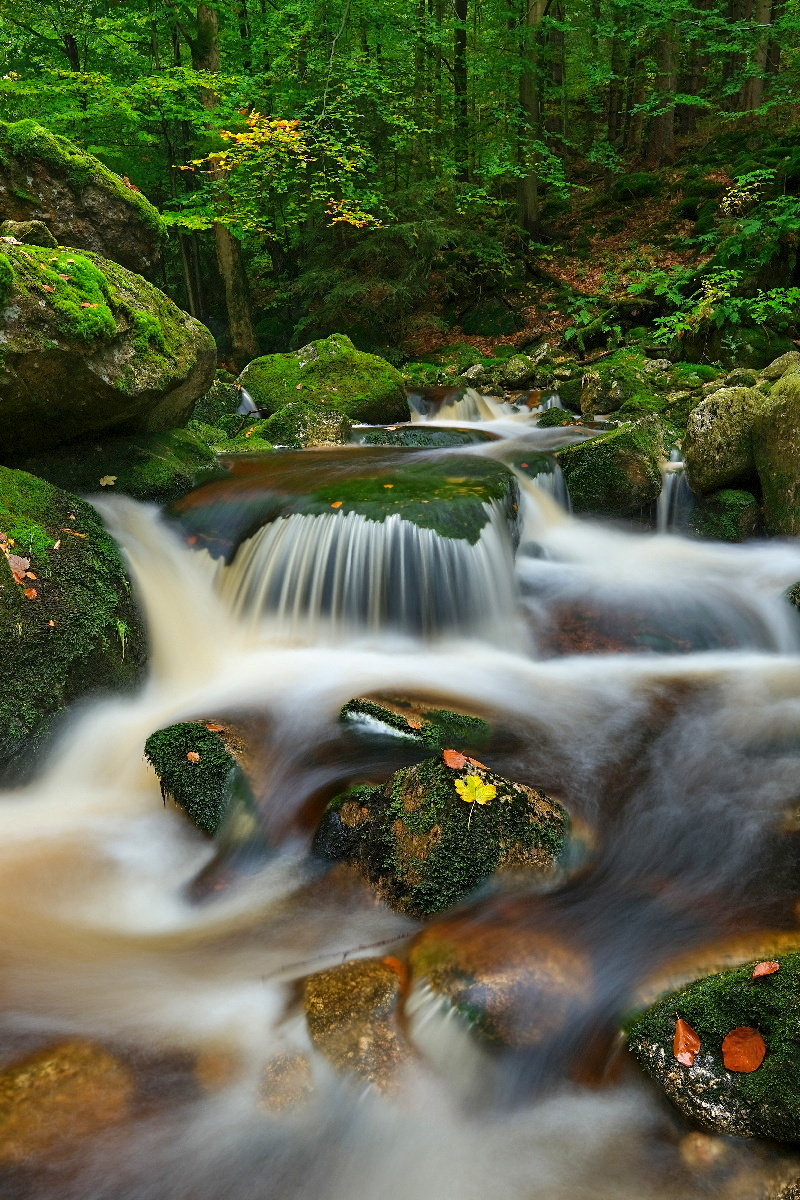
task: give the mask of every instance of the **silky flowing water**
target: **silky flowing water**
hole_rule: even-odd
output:
[[[797,847],[780,823],[797,796],[800,747],[800,619],[781,594],[800,578],[800,548],[780,541],[731,548],[576,519],[523,472],[517,558],[491,521],[485,543],[437,557],[435,539],[347,516],[280,520],[247,540],[226,567],[197,551],[151,507],[105,498],[100,509],[128,561],[149,626],[152,670],[138,695],[90,704],[72,715],[36,780],[4,795],[0,812],[0,985],[3,1061],[71,1035],[98,1039],[144,1066],[149,1098],[128,1121],[38,1168],[0,1167],[0,1195],[63,1200],[507,1200],[680,1200],[709,1195],[753,1196],[776,1151],[732,1141],[723,1160],[686,1155],[688,1128],[624,1056],[614,1031],[645,980],[673,958],[726,935],[795,925]],[[341,885],[308,852],[324,799],[361,778],[383,778],[410,759],[402,741],[344,729],[337,715],[348,698],[381,693],[418,697],[484,715],[499,733],[490,749],[492,770],[553,792],[586,832],[586,856],[554,885],[488,890],[464,903],[463,935],[492,923],[524,945],[544,936],[574,949],[587,963],[591,986],[576,999],[567,1027],[534,1050],[492,1051],[422,988],[411,993],[405,1025],[417,1055],[391,1096],[339,1075],[309,1047],[297,985],[309,973],[363,954],[400,954],[420,925]],[[258,746],[256,796],[263,826],[256,845],[214,846],[163,800],[142,748],[151,731],[177,721],[227,717],[249,727]],[[311,1054],[313,1097],[297,1110],[268,1114],[258,1101],[264,1065],[290,1048]],[[507,438],[469,451],[498,456],[554,446],[554,436],[501,413],[495,425]],[[216,1088],[188,1086],[197,1057],[212,1055],[229,1064]],[[437,594],[403,602],[403,555],[416,588]],[[314,577],[319,556],[341,568],[336,585]],[[293,457],[291,471],[319,469],[311,452]],[[385,597],[373,610],[363,604],[374,587]],[[199,876],[211,881],[202,901],[193,885]]]

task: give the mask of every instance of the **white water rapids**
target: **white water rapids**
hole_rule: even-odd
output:
[[[296,982],[360,947],[405,939],[418,926],[369,899],[336,891],[307,859],[308,834],[293,820],[321,779],[349,781],[354,764],[333,754],[318,762],[314,748],[337,745],[339,707],[353,696],[383,692],[431,697],[483,713],[511,736],[492,768],[557,792],[571,812],[598,830],[600,871],[563,910],[557,892],[543,901],[569,931],[572,919],[597,950],[596,1020],[621,1010],[647,967],[700,938],[643,899],[642,882],[666,879],[703,914],[709,937],[736,912],[744,925],[762,923],[787,875],[772,838],[782,810],[795,799],[800,736],[799,619],[780,594],[800,578],[800,548],[780,542],[734,548],[627,534],[574,520],[531,484],[523,493],[522,546],[514,577],[511,554],[470,558],[469,634],[429,640],[349,622],[320,636],[281,608],[259,620],[239,621],[224,579],[215,593],[210,573],[149,508],[121,499],[104,503],[103,514],[128,559],[150,630],[153,667],[140,694],[84,707],[63,730],[43,774],[27,787],[3,795],[0,816],[0,1019],[5,1062],[65,1035],[85,1035],[156,1059],[219,1050],[237,1064],[230,1081],[213,1094],[175,1097],[104,1136],[50,1175],[0,1167],[0,1195],[16,1200],[335,1200],[662,1200],[715,1194],[713,1176],[685,1165],[675,1119],[635,1070],[596,1091],[569,1080],[539,1094],[540,1063],[492,1061],[458,1022],[434,1010],[410,1022],[419,1054],[398,1096],[386,1097],[340,1078],[310,1049],[297,1003]],[[185,890],[215,850],[172,806],[166,808],[141,749],[151,731],[176,721],[226,714],[251,715],[261,732],[264,768],[259,800],[276,850],[262,868],[205,905],[192,905]],[[617,608],[632,601],[654,621],[712,630],[680,655],[539,655],[554,596]],[[256,1101],[262,1067],[288,1046],[311,1053],[316,1090],[307,1107],[282,1115],[264,1113]],[[497,647],[497,604],[508,623],[523,615],[529,632],[517,649]],[[634,760],[639,776],[626,791],[609,791],[609,778]],[[313,587],[313,546],[294,543]],[[732,1160],[749,1170],[748,1147],[735,1146]]]

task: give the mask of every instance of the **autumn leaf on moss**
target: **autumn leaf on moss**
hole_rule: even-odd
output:
[[[452,749],[446,749],[442,751],[442,757],[445,765],[453,769],[461,769],[467,764],[467,757]]]
[[[117,476],[105,475],[99,479],[99,484],[103,487],[114,486],[117,480]]]
[[[752,1073],[759,1068],[766,1054],[766,1046],[763,1038],[758,1031],[750,1027],[738,1027],[729,1033],[722,1042],[723,1065],[729,1070],[740,1073]]]
[[[677,1018],[673,1046],[673,1053],[678,1062],[686,1066],[692,1066],[701,1047],[701,1039],[693,1028],[683,1018]]]
[[[468,775],[464,780],[458,779],[454,781],[456,789],[463,800],[468,803],[476,803],[484,805],[490,802],[497,794],[497,790],[494,785],[484,783],[477,775]]]

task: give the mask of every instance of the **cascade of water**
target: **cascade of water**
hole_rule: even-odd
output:
[[[565,409],[557,392],[553,392],[542,398],[538,406],[536,411],[540,413],[552,409]]]
[[[241,385],[239,389],[241,398],[240,402],[236,410],[237,414],[246,415],[258,413],[257,405],[248,391]]]
[[[425,636],[468,632],[497,643],[507,643],[515,627],[516,598],[513,581],[513,548],[506,514],[498,504],[488,508],[488,520],[474,546],[464,539],[444,536],[392,514],[380,523],[356,513],[311,515],[294,514],[266,525],[240,547],[231,565],[220,572],[219,593],[236,614],[255,623],[272,616],[282,634],[291,637],[338,637],[364,628],[372,632],[388,628]]]
[[[689,517],[694,505],[694,497],[687,480],[684,465],[678,449],[673,447],[670,452],[669,460],[662,465],[662,488],[657,503],[657,512],[656,525],[658,533],[679,533],[686,532]]]
[[[551,471],[538,473],[533,480],[535,486],[552,498],[561,508],[567,512],[572,512],[572,506],[567,484],[560,466],[557,462]]]

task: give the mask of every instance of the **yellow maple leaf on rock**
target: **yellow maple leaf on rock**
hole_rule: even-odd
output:
[[[456,789],[463,800],[468,803],[476,803],[484,805],[490,802],[497,794],[497,790],[494,785],[485,783],[476,775],[469,775],[464,779],[458,779],[454,781]]]

